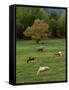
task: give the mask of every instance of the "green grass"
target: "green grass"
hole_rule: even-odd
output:
[[[36,47],[39,46],[39,45],[35,43],[35,42],[31,40],[25,41],[22,40],[16,41],[16,83],[25,83],[40,82],[44,82],[59,81],[65,81],[66,79],[66,66],[65,68],[66,62],[66,53],[65,55],[66,51],[65,53],[66,49],[65,44],[65,39],[56,39],[54,40],[46,40],[44,45],[43,43],[44,48],[44,52],[38,52],[36,51]],[[37,76],[37,71],[40,66],[48,66],[50,68],[48,72],[46,74]],[[56,49],[60,49],[64,54],[63,56],[54,56],[54,50]],[[27,64],[27,60],[29,56],[36,56],[37,58],[34,62]]]

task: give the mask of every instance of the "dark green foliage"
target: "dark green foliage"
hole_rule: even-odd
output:
[[[51,33],[51,37],[56,38],[61,38],[65,37],[66,32],[65,28],[66,30],[66,14],[65,9],[61,14],[53,13],[50,14],[49,21],[49,29]]]
[[[58,34],[60,37],[66,37],[66,11],[64,11],[60,16],[57,21]]]
[[[23,39],[27,39],[25,38],[30,39],[32,38],[30,38],[25,36],[23,33],[28,27],[32,26],[36,18],[37,19],[44,20],[49,26],[49,33],[50,33],[49,37],[58,38],[64,38],[66,34],[66,11],[64,10],[63,9],[61,13],[50,12],[52,11],[50,9],[49,13],[47,9],[47,13],[45,9],[45,12],[43,8],[38,8],[34,7],[36,8],[28,7],[16,7],[16,28],[17,38]],[[58,12],[57,9],[52,9],[57,12]],[[61,12],[61,9],[60,10]]]
[[[43,14],[42,10],[41,10],[38,8],[34,8],[28,7],[30,8],[22,7],[17,7],[16,10],[16,26],[17,36],[18,34],[20,39],[21,35],[20,37],[21,34],[23,37],[23,33],[27,27],[32,25],[35,19],[39,19],[37,18],[42,19],[43,18]]]

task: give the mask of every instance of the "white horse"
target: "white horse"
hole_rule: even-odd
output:
[[[54,54],[56,55],[61,56],[63,56],[63,55],[62,51],[58,51]]]
[[[49,67],[45,66],[41,67],[40,66],[37,72],[37,75],[41,74],[39,73],[47,72],[49,69]]]

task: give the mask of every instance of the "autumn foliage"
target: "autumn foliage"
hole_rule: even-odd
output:
[[[31,39],[34,39],[38,44],[39,42],[40,41],[46,39],[48,36],[48,31],[49,25],[45,22],[44,21],[44,20],[43,20],[38,19],[34,20],[34,22],[32,26],[27,28],[24,33],[23,31],[23,34],[27,37],[31,37]]]

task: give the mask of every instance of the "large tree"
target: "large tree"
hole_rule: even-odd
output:
[[[49,19],[49,32],[51,32],[51,37],[56,38],[63,38],[66,34],[65,35],[66,31],[65,29],[66,27],[66,11],[64,10],[60,13],[51,13]]]
[[[34,21],[34,22],[32,26],[27,28],[23,34],[27,37],[31,37],[31,39],[33,39],[37,42],[35,43],[39,43],[39,41],[46,39],[48,36],[48,31],[49,25],[43,20],[37,19],[35,20]]]
[[[58,27],[57,30],[58,28],[57,32],[59,33],[57,33],[59,37],[65,37],[66,33],[66,16],[65,9],[61,14],[57,21],[57,26]]]
[[[44,11],[39,8],[34,7],[36,8],[27,7],[17,7],[16,10],[16,27],[17,37],[22,38],[23,37],[22,33],[27,27],[32,25],[34,21],[34,20],[39,18],[40,19],[44,19],[46,16],[46,14],[43,12]],[[43,15],[45,14],[45,16]]]
[[[49,22],[49,30],[51,33],[51,37],[55,38],[56,36],[57,38],[57,24],[58,14],[54,13],[50,13]]]

